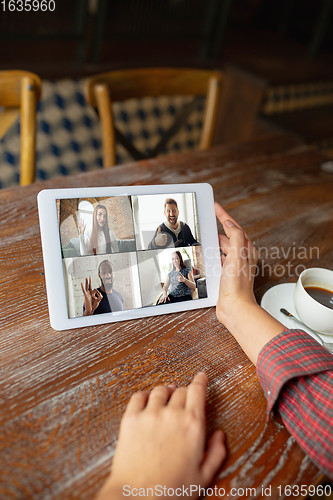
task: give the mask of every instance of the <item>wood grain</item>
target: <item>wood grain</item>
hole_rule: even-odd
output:
[[[261,486],[272,486],[272,498],[279,498],[276,486],[288,484],[310,484],[320,475],[285,429],[278,415],[266,421],[266,402],[253,366],[226,329],[218,322],[213,308],[61,332],[54,332],[49,325],[35,195],[43,188],[182,182],[211,182],[216,197],[262,246],[318,245],[320,253],[319,260],[308,258],[306,264],[332,268],[333,206],[333,176],[319,170],[323,158],[315,151],[305,147],[294,137],[281,135],[251,142],[218,147],[205,151],[158,158],[108,169],[0,191],[0,250],[1,326],[0,349],[0,498],[72,499],[91,499],[102,484],[113,456],[121,417],[130,396],[136,389],[149,389],[160,383],[188,384],[195,372],[205,370],[209,378],[207,409],[208,434],[221,427],[227,434],[228,457],[216,480],[221,488],[256,487],[261,498]],[[256,282],[257,298],[274,283],[295,280],[295,276],[270,276],[264,273]],[[268,261],[273,265],[276,259],[269,256]]]

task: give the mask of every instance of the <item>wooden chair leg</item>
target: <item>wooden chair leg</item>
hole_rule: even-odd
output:
[[[200,150],[209,148],[212,144],[215,125],[217,114],[219,99],[221,91],[221,82],[216,78],[212,78],[209,83],[209,90],[207,94],[206,102],[205,107],[203,127],[199,148]]]
[[[22,79],[21,92],[21,100],[22,104],[21,109],[21,152],[20,185],[27,185],[34,182],[35,178],[36,164],[35,166],[36,158],[36,108],[37,100],[34,81],[33,78],[25,77]]]
[[[102,133],[103,151],[103,167],[105,168],[113,166],[116,164],[115,141],[115,134],[112,117],[111,100],[109,95],[107,85],[101,84],[96,86],[95,92],[98,110],[100,116]]]

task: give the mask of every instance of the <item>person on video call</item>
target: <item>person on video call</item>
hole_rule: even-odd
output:
[[[102,285],[96,289],[92,289],[91,281],[91,277],[85,279],[85,284],[81,282],[81,286],[84,296],[84,304],[83,308],[84,316],[120,311],[124,309],[123,297],[117,291],[113,289],[113,272],[111,264],[108,260],[103,260],[98,267],[98,275]]]
[[[95,255],[107,253],[108,254],[118,252],[118,245],[116,237],[113,231],[109,228],[108,217],[108,213],[106,207],[103,205],[99,204],[95,206],[93,213],[93,217],[92,230],[87,229],[86,225],[82,219],[80,220],[78,228],[80,247],[80,255]]]
[[[333,479],[333,355],[306,333],[300,330],[288,330],[257,304],[252,290],[257,260],[257,253],[252,243],[239,225],[220,205],[216,204],[216,214],[226,233],[219,236],[223,264],[219,296],[216,308],[217,319],[227,327],[257,369],[257,374],[267,400],[267,418],[274,410],[279,412],[286,427],[307,455],[329,478]],[[204,373],[199,372],[187,387],[178,387],[174,384],[166,386],[158,385],[151,391],[140,391],[132,395],[122,420],[111,472],[96,500],[117,500],[124,497],[123,485],[139,488],[164,485],[168,488],[179,488],[193,485],[208,486],[220,468],[227,454],[223,430],[215,430],[206,443],[205,408],[208,379]],[[191,495],[194,500],[200,498],[198,493]]]
[[[179,302],[193,299],[192,298],[192,291],[194,291],[196,287],[191,270],[185,266],[180,251],[175,251],[172,255],[172,269],[166,279],[163,289],[162,295],[159,301],[159,304],[170,302]],[[169,296],[168,293],[169,287],[170,289]]]
[[[186,246],[199,245],[193,236],[190,227],[185,223],[178,220],[179,214],[178,206],[176,200],[169,198],[165,200],[164,207],[164,214],[166,218],[166,222],[161,224],[156,230],[153,238],[147,247],[150,249],[155,249],[171,247],[182,247]]]

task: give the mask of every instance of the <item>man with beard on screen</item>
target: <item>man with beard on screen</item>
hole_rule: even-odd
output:
[[[124,309],[124,305],[122,296],[117,291],[113,289],[113,272],[111,264],[108,260],[104,260],[99,264],[98,273],[101,283],[100,287],[96,289],[92,289],[91,281],[91,277],[85,279],[85,284],[81,282],[81,286],[84,296],[83,316],[84,316],[121,311]]]
[[[185,223],[179,220],[178,221],[179,213],[177,201],[171,198],[166,198],[164,205],[164,214],[166,218],[166,222],[161,224],[156,230],[153,238],[147,247],[150,249],[155,249],[171,247],[179,247],[199,245],[193,236],[190,227]]]

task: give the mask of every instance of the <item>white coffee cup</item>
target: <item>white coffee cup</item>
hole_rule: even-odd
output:
[[[304,287],[319,287],[331,291],[333,294],[333,271],[321,268],[310,268],[303,271],[300,275],[296,284],[294,295],[294,302],[297,313],[302,322],[307,326],[320,333],[329,334],[333,334],[333,309],[323,305],[308,294]]]

